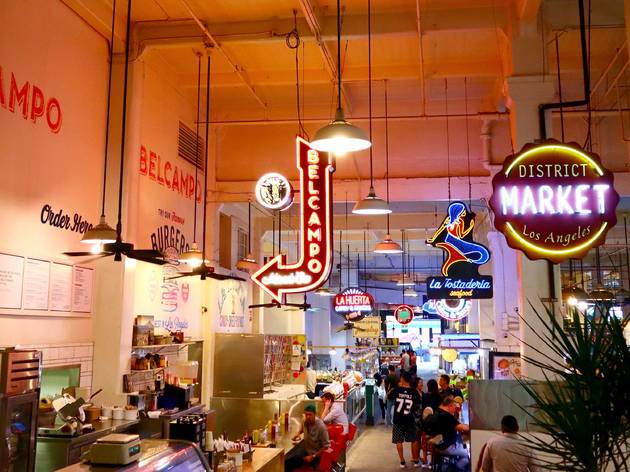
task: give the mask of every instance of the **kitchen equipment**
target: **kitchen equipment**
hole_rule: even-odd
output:
[[[138,415],[138,410],[135,408],[131,409],[125,409],[124,412],[124,419],[127,420],[132,421],[137,419]]]
[[[102,411],[102,409],[93,405],[90,406],[84,409],[86,418],[86,422],[91,423],[98,420],[101,415]]]
[[[123,408],[119,407],[113,407],[112,412],[112,416],[110,417],[114,420],[123,420],[124,418],[124,412]]]
[[[105,418],[111,419],[112,417],[113,407],[109,406],[103,406],[102,409],[102,416]]]
[[[38,417],[41,371],[41,352],[34,350],[23,350],[12,347],[2,347],[0,351],[0,429],[3,438],[0,442],[0,472],[30,472],[34,470],[35,464],[35,451]]]
[[[186,415],[170,422],[169,429],[169,438],[189,441],[198,444],[203,451],[205,447],[207,424],[207,416],[204,414],[198,414],[194,415]]]
[[[172,409],[176,407],[182,409],[186,409],[190,407],[191,400],[194,390],[194,386],[177,386],[169,384],[166,384],[162,395],[158,397],[158,408]]]
[[[110,434],[98,439],[90,448],[89,453],[91,463],[95,464],[118,465],[126,465],[138,460],[141,454],[140,441],[139,435],[131,434]]]

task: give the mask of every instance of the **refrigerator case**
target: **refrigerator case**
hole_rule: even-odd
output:
[[[41,374],[41,352],[32,350],[17,350],[13,348],[1,348],[0,353],[0,432],[3,436],[0,440],[0,472],[33,472],[35,465],[35,455],[40,382]]]

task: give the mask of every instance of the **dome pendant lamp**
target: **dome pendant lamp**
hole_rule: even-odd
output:
[[[371,147],[371,142],[365,134],[363,130],[353,125],[345,119],[342,103],[341,92],[341,27],[340,0],[337,0],[337,86],[338,104],[334,119],[327,125],[318,130],[310,144],[313,149],[324,152],[331,152],[337,155],[342,155],[349,152],[359,151]]]
[[[197,190],[199,159],[199,132],[200,110],[199,111],[200,93],[201,67],[201,54],[198,54],[198,72],[197,95],[197,118],[195,154],[195,174],[194,195],[193,199],[194,203],[194,213],[193,240],[190,249],[180,254],[178,260],[180,263],[184,263],[194,268],[201,265],[203,261],[203,255],[198,246],[196,241],[197,227]]]
[[[387,233],[384,240],[376,244],[375,248],[373,252],[380,254],[397,254],[402,253],[402,248],[398,243],[392,240],[390,232],[390,217],[388,212],[386,216],[387,220]],[[386,159],[386,189],[387,203],[389,206],[389,167],[388,144],[389,143],[388,136],[388,104],[387,85],[387,81],[385,81],[385,143],[386,147],[385,151]]]
[[[373,183],[373,149],[371,146],[369,150],[370,168],[370,187],[367,197],[355,204],[351,213],[363,215],[379,215],[392,213],[388,203],[383,200],[376,195]],[[371,65],[371,0],[368,0],[368,71],[369,115],[369,132],[370,142],[372,139],[372,88]]]
[[[105,143],[103,178],[102,205],[100,219],[99,223],[95,226],[86,231],[81,240],[82,243],[96,245],[97,253],[102,250],[101,244],[113,243],[116,242],[117,235],[115,230],[106,222],[105,211],[106,186],[107,176],[107,163],[109,131],[110,104],[112,77],[112,65],[116,10],[116,1],[114,1],[113,6],[111,34],[109,53],[109,69],[106,118]]]

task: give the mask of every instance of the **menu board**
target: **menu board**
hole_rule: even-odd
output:
[[[42,260],[27,258],[25,266],[23,288],[23,308],[33,310],[47,310],[49,305],[50,266],[50,262]]]
[[[82,267],[75,266],[73,268],[72,285],[73,289],[72,296],[72,312],[78,312],[89,313],[92,309],[93,285],[93,278],[94,270]]]
[[[16,309],[20,309],[22,304],[22,284],[24,269],[24,257],[5,254],[0,254],[0,308]]]
[[[50,295],[50,310],[55,311],[63,311],[68,312],[71,310],[72,292],[72,277],[73,271],[71,265],[52,263],[51,270]]]

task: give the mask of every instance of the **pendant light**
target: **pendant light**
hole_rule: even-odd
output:
[[[388,203],[383,200],[376,195],[373,183],[373,146],[369,150],[370,172],[370,187],[367,197],[356,203],[352,211],[354,214],[369,215],[379,215],[392,213]],[[372,90],[371,57],[371,0],[368,0],[368,91],[369,97],[368,101],[369,107],[369,136],[371,142],[372,140]]]
[[[418,295],[414,289],[415,285],[415,262],[414,265],[414,273],[412,276],[411,269],[411,265],[409,264],[410,250],[409,241],[407,237],[405,241],[406,242],[407,258],[407,269],[409,272],[409,276],[410,286],[404,289],[404,297],[416,298]],[[402,285],[405,286],[404,280]]]
[[[338,155],[366,149],[371,146],[371,142],[360,128],[353,125],[345,119],[342,103],[341,88],[341,25],[340,0],[337,0],[337,86],[338,104],[334,119],[329,124],[318,130],[310,144],[313,149],[325,152],[332,152]]]
[[[199,132],[200,110],[199,104],[200,100],[201,61],[201,54],[197,53],[198,59],[198,70],[197,93],[196,136],[195,153],[195,173],[194,196],[194,216],[193,239],[190,249],[180,254],[178,261],[189,265],[194,268],[200,266],[203,261],[203,256],[196,242],[197,226],[197,188],[198,176],[199,154]]]
[[[335,295],[336,294],[327,287],[322,286],[316,290],[315,290],[314,294],[319,296],[326,297],[334,297]]]
[[[375,248],[373,252],[381,254],[397,254],[402,252],[401,246],[396,242],[392,240],[390,230],[390,213],[387,213],[386,217],[387,223],[387,232],[384,240],[376,244]],[[387,80],[384,81],[385,105],[385,137],[386,175],[386,192],[387,204],[389,205],[390,201],[389,192],[389,150],[388,127],[388,95]]]
[[[236,267],[237,269],[245,271],[253,271],[258,270],[259,267],[255,259],[252,254],[251,249],[251,201],[248,201],[248,250],[246,258],[242,258],[237,262]]]
[[[569,258],[569,272],[570,286],[562,289],[562,299],[570,306],[576,306],[581,301],[587,300],[589,296],[584,290],[577,286],[577,284],[574,280],[573,273],[573,260]]]
[[[103,244],[112,243],[116,242],[116,230],[109,226],[106,221],[105,212],[106,188],[107,180],[107,168],[109,129],[111,90],[112,78],[112,66],[116,11],[116,1],[114,0],[113,5],[111,33],[109,52],[109,69],[107,98],[105,139],[104,162],[103,178],[102,201],[101,213],[99,223],[95,226],[86,231],[81,240],[82,243],[95,245],[94,252],[100,252]]]

